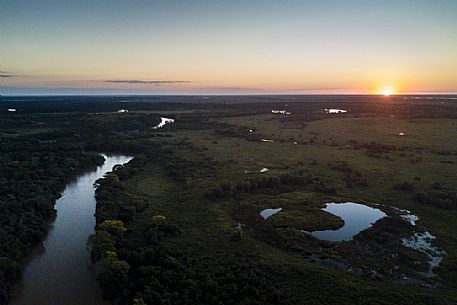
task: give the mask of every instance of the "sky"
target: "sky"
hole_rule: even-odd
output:
[[[61,94],[294,94],[377,93],[384,90],[399,93],[457,93],[457,0],[385,0],[381,1],[319,0],[233,0],[229,1],[119,0],[0,0],[0,95]]]

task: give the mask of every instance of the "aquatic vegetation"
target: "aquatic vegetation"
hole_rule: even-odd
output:
[[[436,276],[433,272],[434,268],[439,266],[440,263],[447,254],[442,248],[432,246],[431,242],[437,238],[430,233],[431,232],[426,231],[424,232],[414,233],[414,235],[409,238],[401,239],[404,246],[414,249],[423,253],[427,255],[428,259],[429,267],[426,273],[427,276]]]
[[[427,272],[425,274],[430,277],[431,276],[435,276],[433,269],[438,266],[443,259],[443,257],[447,255],[447,253],[443,248],[437,247],[432,246],[432,241],[437,238],[428,231],[423,231],[421,232],[416,232],[410,237],[406,238],[402,238],[402,244],[406,247],[411,248],[425,254],[427,256],[428,264],[429,264]],[[416,227],[419,220],[418,216],[413,214],[408,210],[395,209],[404,220],[409,222],[412,226]]]

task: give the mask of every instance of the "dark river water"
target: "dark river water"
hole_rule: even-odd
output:
[[[112,169],[113,165],[127,163],[132,157],[116,155],[118,156],[105,156],[106,160],[102,166],[97,167],[94,171],[83,174],[65,188],[61,198],[56,201],[57,216],[43,244],[34,250],[26,267],[23,279],[13,290],[13,305],[88,305],[111,304],[102,298],[102,294],[91,269],[90,254],[87,248],[87,239],[94,232],[95,220],[94,216],[96,203],[95,198],[95,190],[93,185],[96,180]]]

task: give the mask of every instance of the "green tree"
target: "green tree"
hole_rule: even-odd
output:
[[[120,220],[104,220],[99,226],[100,230],[105,231],[116,236],[121,237],[122,237],[125,232],[127,231],[125,227],[124,228],[124,223]]]

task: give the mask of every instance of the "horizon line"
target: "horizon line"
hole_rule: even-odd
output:
[[[178,93],[162,93],[158,94],[138,93],[118,94],[102,93],[87,93],[65,94],[24,94],[0,94],[0,98],[3,97],[43,97],[50,96],[48,97],[59,96],[65,97],[80,96],[92,96],[107,97],[111,96],[116,97],[137,97],[141,96],[145,97],[174,96],[246,96],[377,96],[384,97],[407,96],[424,95],[422,96],[431,95],[457,95],[457,92],[406,92],[402,93],[393,93],[387,96],[380,93],[270,93],[272,94],[264,93],[210,93],[206,94]]]

